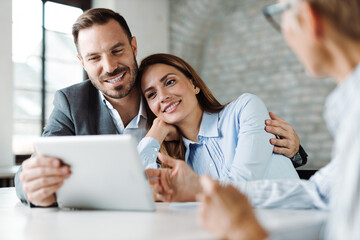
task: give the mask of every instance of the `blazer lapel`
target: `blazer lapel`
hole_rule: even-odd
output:
[[[116,127],[110,114],[109,110],[103,103],[99,94],[99,92],[96,88],[92,86],[89,90],[89,113],[93,113],[89,115],[89,121],[92,128],[95,133],[93,134],[118,134],[117,128]]]

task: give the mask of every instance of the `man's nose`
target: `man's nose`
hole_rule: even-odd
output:
[[[105,72],[110,73],[111,73],[118,67],[117,64],[116,60],[110,56],[107,56],[103,58],[103,68]]]

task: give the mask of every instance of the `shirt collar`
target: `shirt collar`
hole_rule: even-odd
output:
[[[110,102],[109,103],[105,97],[104,97],[102,92],[99,90],[98,90],[101,100],[105,106],[106,106],[110,109],[112,109],[110,110],[114,109]]]
[[[200,136],[203,137],[219,137],[218,126],[219,113],[214,113],[204,112],[203,114],[199,132],[198,137]]]
[[[147,119],[147,115],[145,107],[144,102],[145,101],[143,97],[140,97],[140,103],[138,115],[139,116],[137,120],[137,124],[138,124],[140,120],[140,116],[144,118],[145,119]]]
[[[219,113],[212,113],[204,112],[202,118],[199,133],[197,137],[197,139],[200,143],[204,137],[208,138],[213,137],[217,137],[219,136],[218,125]],[[183,140],[186,147],[190,146],[188,145],[195,142],[189,140],[184,137],[183,136]]]
[[[345,81],[338,85],[328,97],[326,101],[324,115],[328,128],[332,135],[336,135],[336,132],[339,128],[340,124],[345,116],[347,111],[349,110],[352,105],[354,98],[356,98],[360,92],[360,62],[355,69]]]
[[[136,117],[136,124],[138,125],[141,118],[141,117],[145,119],[145,120],[147,119],[147,115],[146,110],[144,106],[144,101],[143,97],[140,97],[140,102],[139,109],[138,113]],[[111,110],[115,110],[111,103],[104,97],[103,93],[99,90],[99,93],[101,100],[105,106],[106,106]]]

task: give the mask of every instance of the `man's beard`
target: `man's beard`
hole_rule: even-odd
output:
[[[131,68],[127,67],[119,67],[112,72],[113,73],[108,73],[102,76],[100,76],[98,80],[94,80],[93,78],[89,76],[90,79],[93,85],[99,90],[106,96],[110,98],[116,99],[120,99],[125,97],[128,96],[134,87],[136,81],[136,77],[138,70],[138,66],[135,57]],[[130,78],[126,84],[123,84],[114,88],[110,90],[108,90],[101,85],[101,83],[104,79],[118,75],[118,74],[125,71],[125,75],[130,74],[130,76],[123,76],[126,77],[130,77]]]

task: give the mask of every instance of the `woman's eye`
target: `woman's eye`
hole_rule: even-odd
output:
[[[155,95],[155,93],[151,93],[147,95],[147,98],[150,99],[154,97]]]
[[[172,80],[168,80],[166,83],[166,86],[171,85],[176,81],[174,79],[170,79]]]

